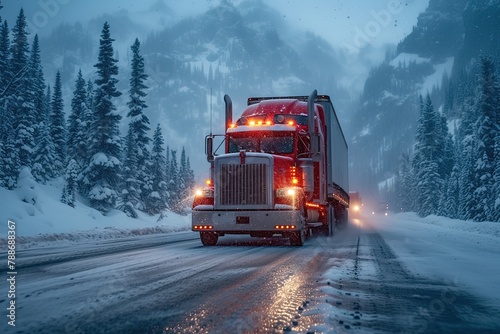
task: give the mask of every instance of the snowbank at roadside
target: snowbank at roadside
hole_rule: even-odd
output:
[[[27,188],[10,190],[0,188],[0,246],[6,242],[7,228],[7,220],[15,221],[17,246],[27,247],[31,244],[62,242],[72,243],[148,234],[163,233],[186,230],[190,229],[191,215],[181,215],[171,212],[165,212],[162,216],[158,215],[150,216],[139,211],[137,219],[131,218],[118,210],[112,210],[105,216],[98,211],[86,205],[79,198],[74,208],[60,202],[61,186],[56,179],[52,184],[44,185],[33,182]]]
[[[480,222],[466,221],[431,215],[424,218],[420,217],[414,213],[400,213],[386,216],[367,216],[364,220],[380,234],[400,261],[414,274],[442,280],[456,286],[464,286],[487,299],[500,308],[500,282],[498,278],[500,273],[500,223],[496,222]]]

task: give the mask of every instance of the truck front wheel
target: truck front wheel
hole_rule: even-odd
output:
[[[298,230],[300,231],[295,231],[290,234],[289,238],[291,246],[303,246],[303,245],[305,242],[306,235],[304,230]]]
[[[200,237],[201,241],[204,246],[214,246],[217,244],[218,238],[218,234],[213,232],[200,232]]]

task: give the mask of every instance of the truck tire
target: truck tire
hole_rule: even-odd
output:
[[[336,223],[334,206],[333,205],[329,205],[328,208],[328,215],[327,219],[328,223],[328,229],[326,234],[329,236],[333,236],[335,234],[336,228]]]
[[[218,235],[217,233],[209,232],[200,232],[200,237],[201,241],[204,246],[214,246],[217,244],[218,240]]]
[[[343,208],[342,207],[339,211],[339,216],[337,222],[337,226],[339,230],[341,230],[345,229],[348,223],[348,214],[347,209]]]
[[[289,237],[291,246],[303,246],[304,242],[305,244],[306,234],[305,232],[302,228],[301,230],[292,232],[291,233]]]

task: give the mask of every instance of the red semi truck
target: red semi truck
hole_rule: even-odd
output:
[[[329,235],[347,224],[347,209],[349,205],[348,184],[348,147],[330,98],[326,95],[317,95],[316,89],[308,96],[247,98],[247,107],[235,123],[232,119],[232,102],[228,95],[224,96],[226,120],[225,134],[206,136],[206,149],[207,159],[210,163],[210,177],[205,188],[197,191],[192,208],[192,230],[200,233],[201,242],[206,246],[216,245],[219,237],[228,234],[248,234],[255,237],[265,237],[280,236],[289,238],[291,246],[302,246],[311,230]],[[226,150],[221,155],[214,151],[214,140],[219,135]]]

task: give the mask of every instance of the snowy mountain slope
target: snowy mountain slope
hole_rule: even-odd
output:
[[[363,189],[372,194],[378,193],[376,184],[391,177],[397,169],[401,153],[412,152],[415,133],[415,127],[419,112],[418,107],[418,95],[425,95],[429,93],[437,110],[443,110],[445,95],[442,89],[447,89],[451,81],[457,83],[464,70],[471,67],[471,61],[476,60],[482,55],[497,55],[498,33],[494,34],[494,28],[498,30],[500,3],[496,1],[465,1],[431,0],[426,11],[420,14],[417,24],[409,35],[399,43],[396,52],[386,59],[384,63],[373,69],[366,81],[360,104],[352,120],[351,171],[351,184],[354,189]]]
[[[123,93],[116,103],[119,112],[125,117],[130,66],[130,46],[137,36],[140,40],[148,79],[147,115],[153,125],[159,122],[164,130],[165,142],[176,150],[185,146],[198,177],[205,177],[207,168],[203,150],[203,138],[211,129],[215,132],[222,132],[223,100],[224,93],[232,97],[236,116],[243,108],[248,96],[288,95],[308,95],[313,89],[334,96],[336,108],[343,124],[349,122],[353,97],[351,92],[338,85],[337,80],[343,70],[334,50],[325,40],[311,33],[293,30],[293,35],[280,13],[260,1],[243,1],[237,5],[224,1],[205,12],[180,19],[175,17],[170,8],[159,9],[164,15],[164,25],[153,31],[147,29],[136,17],[132,17],[124,10],[114,14],[94,18],[88,22],[67,23],[55,28],[51,34],[42,38],[41,46],[45,72],[50,73],[60,70],[63,81],[67,113],[77,73],[81,67],[85,80],[94,80],[99,32],[105,20],[109,22],[116,57],[119,61],[118,88]],[[158,9],[145,12],[144,17],[152,17],[153,23],[158,21]],[[123,116],[122,131],[124,135],[128,120]],[[213,125],[210,124],[210,113],[213,109]]]

